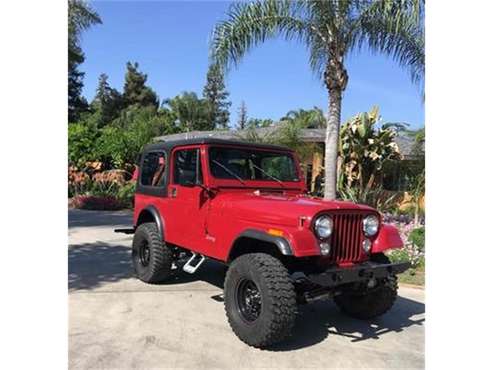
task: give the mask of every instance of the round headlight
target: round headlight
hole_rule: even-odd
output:
[[[374,215],[371,215],[366,217],[363,221],[363,230],[366,236],[373,236],[377,233],[379,226],[379,221],[378,217]]]
[[[332,234],[333,226],[333,222],[331,217],[329,216],[320,216],[316,221],[314,227],[316,234],[320,239],[324,239],[328,238]]]

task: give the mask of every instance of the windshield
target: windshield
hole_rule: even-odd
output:
[[[220,147],[212,147],[209,151],[209,159],[211,172],[214,177],[221,179],[232,179],[239,178],[243,180],[270,181],[299,181],[294,160],[291,154],[287,152],[281,152],[267,151],[252,149],[244,149]]]

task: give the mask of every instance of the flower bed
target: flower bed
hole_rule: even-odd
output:
[[[68,191],[70,200],[69,206],[82,209],[99,210],[114,210],[133,207],[133,200],[135,189],[135,181],[130,179],[131,174],[126,171],[118,170],[112,170],[99,172],[93,171],[92,175],[83,171],[79,171],[73,167],[69,167],[68,185],[69,185]]]
[[[75,208],[90,210],[119,210],[125,208],[124,204],[118,199],[114,197],[110,196],[101,196],[83,195],[79,195],[72,198],[72,206]]]
[[[424,240],[425,230],[424,222],[415,223],[411,217],[404,215],[395,216],[386,214],[383,220],[384,222],[392,224],[397,227],[404,242],[404,248],[390,251],[388,255],[392,262],[411,262],[411,269],[406,272],[406,282],[424,285],[425,251],[425,244]],[[414,277],[420,277],[418,279]]]

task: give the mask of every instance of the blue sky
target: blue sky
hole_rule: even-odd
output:
[[[208,42],[214,23],[223,18],[229,2],[189,1],[93,1],[92,5],[102,18],[104,24],[95,26],[83,34],[82,45],[86,58],[80,69],[85,72],[83,95],[90,101],[94,95],[99,74],[106,73],[112,86],[122,91],[127,61],[138,61],[141,70],[148,74],[148,83],[162,99],[175,96],[184,91],[194,91],[200,95],[204,86],[208,63]],[[255,48],[244,58],[238,69],[233,70],[225,77],[232,104],[230,109],[232,125],[236,124],[239,104],[245,100],[249,117],[278,119],[290,110],[317,106],[326,111],[327,103],[327,91],[309,69],[307,52],[303,45],[276,39]],[[414,128],[424,126],[424,107],[418,87],[410,82],[407,72],[385,57],[364,52],[349,56],[346,63],[349,75],[349,83],[343,99],[342,116],[343,121],[378,104],[383,122],[407,122]]]

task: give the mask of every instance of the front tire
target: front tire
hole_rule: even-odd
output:
[[[269,255],[262,253],[254,253],[241,256],[233,261],[226,274],[224,289],[226,315],[233,332],[245,343],[256,348],[264,348],[280,341],[290,335],[296,318],[297,308],[295,291],[287,270],[279,260]]]
[[[139,279],[147,283],[156,283],[161,282],[169,278],[171,274],[172,258],[172,253],[162,240],[157,227],[156,223],[144,223],[138,226],[133,238],[132,251],[132,260],[135,272]]]
[[[378,283],[376,287],[371,289],[363,288],[356,290],[347,291],[334,297],[334,301],[341,311],[352,317],[363,320],[371,319],[385,314],[393,305],[397,297],[398,285],[396,276],[392,275],[387,279]],[[384,254],[378,254],[371,259],[380,263],[390,263],[389,259]]]

